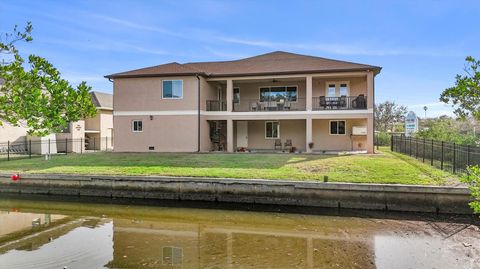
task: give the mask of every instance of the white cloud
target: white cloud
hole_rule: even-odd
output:
[[[443,56],[461,56],[464,54],[449,49],[435,48],[430,48],[426,49],[420,48],[387,48],[372,44],[352,43],[347,44],[343,43],[288,43],[265,40],[244,39],[231,37],[219,37],[218,40],[229,43],[244,45],[267,48],[276,50],[281,49],[302,49],[307,50],[320,51],[334,54],[347,55],[387,56],[390,55],[394,56],[403,55]]]

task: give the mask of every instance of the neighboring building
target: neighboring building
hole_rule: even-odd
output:
[[[93,103],[97,108],[97,114],[95,117],[70,123],[68,127],[63,133],[51,134],[45,137],[32,137],[27,135],[28,128],[24,125],[17,126],[13,126],[5,122],[0,127],[0,144],[9,141],[11,144],[26,145],[27,140],[38,141],[32,145],[32,150],[36,153],[44,154],[48,152],[48,141],[56,141],[56,145],[50,144],[50,153],[65,152],[65,146],[67,146],[69,152],[80,152],[86,150],[112,150],[113,146],[113,95],[94,91],[91,94]],[[68,139],[68,142],[63,142]]]
[[[380,67],[277,51],[236,61],[203,62],[180,64],[175,62],[106,76],[114,82],[114,123],[115,151],[130,152],[154,151],[161,152],[188,152],[201,151],[290,150],[293,146],[296,151],[306,152],[319,151],[362,151],[373,152],[374,130],[373,124],[374,78],[380,71]]]

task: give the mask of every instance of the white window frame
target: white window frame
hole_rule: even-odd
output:
[[[271,88],[274,87],[285,87],[285,92],[286,92],[288,87],[295,87],[296,89],[296,93],[297,93],[296,97],[296,101],[288,101],[291,103],[297,103],[299,98],[299,89],[298,85],[276,85],[274,86],[259,86],[258,89],[258,99],[260,102],[261,98],[261,89],[264,88],[269,88],[271,92]]]
[[[184,93],[184,86],[183,79],[173,79],[169,80],[162,80],[162,88],[161,99],[172,100],[176,100],[183,99]],[[172,94],[173,92],[173,82],[176,81],[180,81],[182,85],[182,92],[181,97],[164,97],[163,90],[164,84],[165,83],[163,82],[170,81],[172,82]]]
[[[131,128],[132,132],[137,133],[143,132],[143,120],[135,119],[137,120],[132,120],[131,123]],[[134,129],[135,123],[136,122],[141,122],[142,126],[142,130],[138,131],[140,130],[136,130]]]
[[[340,92],[340,85],[343,84],[347,84],[347,95],[345,96],[350,96],[350,81],[327,81],[325,85],[325,96],[327,97],[331,97],[329,96],[328,95],[329,84],[334,84],[335,86],[335,97],[341,97]]]
[[[343,135],[347,135],[347,121],[345,120],[341,120],[342,119],[338,120],[329,120],[329,124],[328,129],[329,135],[335,135],[333,136]],[[343,134],[339,134],[338,131],[338,122],[339,122],[341,121],[345,122],[345,133]],[[331,122],[337,122],[337,132],[336,134],[332,134],[331,129]]]
[[[280,139],[280,121],[265,121],[264,131],[265,133],[265,139]],[[267,123],[278,123],[277,126],[277,133],[278,137],[267,137]]]

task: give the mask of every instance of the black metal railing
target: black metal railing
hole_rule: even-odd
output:
[[[113,151],[113,137],[94,137],[92,138],[86,138],[71,139],[67,138],[63,139],[62,138],[56,139],[27,139],[19,141],[14,141],[0,142],[0,161],[5,160],[9,160],[21,158],[31,158],[37,156],[48,155],[63,154],[78,153],[80,154],[88,152],[103,151]]]
[[[206,107],[207,111],[226,111],[227,109],[227,105],[226,101],[216,100],[207,100],[206,103]]]
[[[471,165],[480,165],[480,147],[473,145],[464,145],[442,141],[437,141],[429,139],[411,137],[407,137],[403,135],[393,135],[391,138],[391,150],[397,152],[408,155],[443,170],[448,170],[454,173],[465,172],[467,167]]]
[[[329,97],[323,96],[317,97],[313,97],[312,104],[312,110],[350,110],[363,109],[367,109],[367,96],[360,95],[358,96],[351,96]]]
[[[273,100],[251,99],[243,99],[239,102],[233,104],[233,111],[240,112],[257,112],[280,111],[299,111],[306,110],[305,102],[305,98],[297,98],[294,100],[288,100],[284,99],[278,100]]]

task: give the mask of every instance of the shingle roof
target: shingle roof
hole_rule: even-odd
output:
[[[105,108],[109,108],[113,109],[113,95],[111,94],[93,91],[91,93],[92,102],[98,109],[98,107]]]
[[[105,76],[108,78],[129,77],[156,76],[187,75],[193,75],[198,74],[213,77],[236,76],[264,75],[279,74],[311,73],[332,72],[339,72],[369,70],[380,72],[381,67],[344,61],[329,59],[320,57],[297,54],[279,51],[269,53],[233,61],[203,62],[194,62],[182,64],[176,63],[172,63],[109,75]]]

